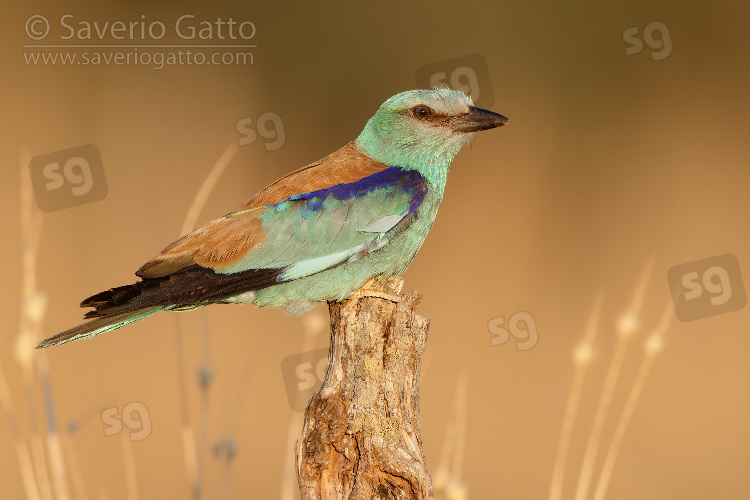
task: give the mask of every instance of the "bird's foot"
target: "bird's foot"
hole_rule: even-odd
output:
[[[346,313],[361,299],[367,297],[376,297],[396,303],[400,302],[402,297],[398,294],[388,292],[371,288],[376,282],[378,278],[372,278],[363,284],[361,288],[352,293],[346,302],[347,302],[343,312]]]
[[[375,297],[391,301],[397,303],[401,301],[401,296],[399,295],[383,291],[364,288],[361,288],[353,293],[348,300],[353,300],[360,299],[366,297]]]

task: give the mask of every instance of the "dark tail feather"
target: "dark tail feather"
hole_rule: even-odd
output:
[[[131,323],[145,318],[165,309],[169,309],[169,306],[150,306],[140,309],[122,312],[96,318],[45,339],[36,346],[37,349],[49,347],[55,345],[61,345],[73,341],[85,338],[90,338],[99,334],[114,330]]]
[[[89,321],[46,339],[38,344],[36,348],[43,348],[97,335],[117,329],[128,324],[145,318],[163,310],[184,310],[199,307],[213,303],[222,303],[236,295],[275,284],[282,269],[253,269],[232,274],[222,274],[193,264],[171,275],[154,278],[145,278],[133,284],[116,287],[96,294],[84,300],[80,306],[95,308],[84,315]]]
[[[147,288],[145,280],[129,285],[119,286],[96,294],[83,300],[79,306],[84,308],[90,307],[96,310],[86,312],[84,316],[85,319],[109,317],[126,311],[133,312],[146,306],[141,302],[140,307],[134,304],[135,300],[141,298],[142,291]],[[157,285],[160,280],[149,280],[148,284]]]

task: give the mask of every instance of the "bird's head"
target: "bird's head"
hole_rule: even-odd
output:
[[[462,91],[445,88],[435,88],[430,90],[412,90],[398,94],[388,99],[368,122],[355,142],[358,148],[373,159],[394,166],[418,170],[436,183],[444,184],[449,165],[462,146],[473,139],[475,132],[501,126],[507,123],[508,119],[501,115],[481,108],[474,107],[472,99]]]

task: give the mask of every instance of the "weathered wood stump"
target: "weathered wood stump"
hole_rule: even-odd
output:
[[[341,303],[330,303],[331,335],[328,370],[324,382],[307,407],[301,440],[297,445],[296,464],[301,495],[304,500],[358,499],[383,499],[424,500],[433,498],[431,480],[425,464],[419,428],[419,373],[430,321],[414,312],[422,297],[418,292],[400,296],[403,280],[397,276],[370,287],[400,297],[399,303],[376,297],[365,297]]]

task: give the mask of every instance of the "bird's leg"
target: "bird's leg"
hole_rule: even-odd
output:
[[[376,297],[396,303],[401,302],[401,296],[398,294],[391,293],[380,290],[373,289],[373,285],[377,282],[377,277],[373,277],[363,284],[359,289],[352,293],[348,299],[345,300],[349,303],[345,306],[345,310],[351,307],[362,298],[367,297]]]

